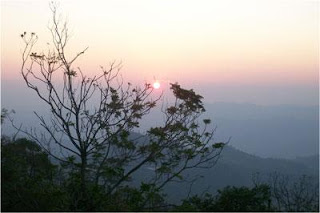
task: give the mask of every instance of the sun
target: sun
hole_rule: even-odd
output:
[[[161,84],[157,81],[153,83],[153,88],[155,89],[159,89],[161,85],[159,85]]]

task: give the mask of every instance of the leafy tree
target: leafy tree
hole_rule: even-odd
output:
[[[60,210],[66,200],[63,192],[54,183],[54,179],[56,167],[49,161],[48,156],[35,142],[23,138],[15,141],[11,141],[4,137],[3,136],[1,146],[1,205],[2,211],[56,211]]]
[[[222,190],[218,190],[219,195],[217,200],[215,206],[218,211],[270,211],[271,198],[270,197],[270,189],[268,185],[261,185],[255,187],[251,189],[246,187],[239,187],[241,188],[233,187],[227,187]]]
[[[198,195],[192,197],[187,200],[184,200],[182,205],[176,208],[177,211],[221,211],[234,212],[267,211],[271,211],[271,200],[270,189],[268,185],[260,185],[253,188],[243,187],[232,187],[228,186],[221,190],[218,190],[218,195],[214,196],[210,194],[205,194],[203,198],[196,196]]]
[[[90,193],[90,188],[101,189],[108,199],[124,192],[134,173],[146,166],[155,168],[154,173],[145,183],[141,183],[141,190],[156,195],[167,183],[176,179],[183,179],[183,171],[197,167],[210,167],[214,165],[225,143],[212,143],[212,138],[215,130],[208,130],[210,119],[204,119],[201,125],[199,118],[205,110],[202,101],[202,97],[191,90],[184,89],[177,83],[171,85],[171,89],[175,98],[174,104],[167,107],[164,111],[165,122],[162,126],[150,128],[146,135],[133,137],[132,133],[139,125],[141,120],[158,102],[159,98],[151,99],[153,89],[148,83],[142,88],[134,87],[129,83],[125,85],[118,75],[120,64],[112,63],[108,69],[101,67],[101,74],[89,77],[79,68],[76,68],[75,62],[86,50],[82,51],[70,58],[65,54],[69,37],[67,25],[62,23],[57,17],[57,9],[56,5],[51,5],[53,20],[51,28],[54,48],[47,51],[38,53],[33,50],[38,39],[35,33],[22,33],[21,37],[25,45],[21,70],[22,76],[26,84],[50,109],[50,116],[49,120],[35,112],[46,133],[40,135],[35,131],[22,131],[39,144],[48,154],[69,166],[68,171],[74,171],[68,175],[75,181],[69,185],[78,188],[77,193],[72,199],[74,210],[89,210],[94,211],[96,207]],[[151,208],[154,204],[152,200],[153,196],[143,196],[143,202],[137,202],[140,209]],[[52,145],[58,146],[62,153],[50,152]]]
[[[202,211],[206,212],[215,211],[215,199],[213,195],[208,193],[205,193],[203,197],[199,197],[198,195],[193,196],[187,199],[183,200],[183,202],[180,206],[176,206],[174,209],[174,211],[184,211],[182,212],[191,211],[195,212],[198,211]]]

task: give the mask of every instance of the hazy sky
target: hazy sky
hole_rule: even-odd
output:
[[[319,1],[295,0],[282,1],[268,0],[253,1],[236,0],[232,1],[196,0],[192,1],[182,0],[112,0],[94,0],[80,1],[66,0],[60,2],[60,11],[67,20],[72,34],[67,55],[71,56],[88,46],[88,52],[77,63],[88,75],[98,72],[100,65],[107,66],[112,60],[121,60],[124,66],[122,72],[124,78],[138,84],[158,78],[164,90],[170,82],[178,82],[186,87],[195,89],[202,94],[207,102],[223,101],[228,102],[247,102],[265,105],[284,104],[313,105],[318,104],[319,58]],[[19,72],[23,44],[19,35],[24,31],[37,33],[39,37],[37,50],[46,49],[47,42],[52,42],[48,28],[51,17],[48,0],[1,0],[1,65],[2,105],[11,107],[27,96],[26,90]]]

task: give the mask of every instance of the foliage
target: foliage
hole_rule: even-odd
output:
[[[233,187],[227,187],[222,190],[218,190],[219,198],[216,203],[216,206],[219,211],[270,211],[270,204],[271,200],[270,195],[270,189],[268,185],[261,185],[255,187],[251,189],[246,187],[239,187],[241,188]]]
[[[6,137],[2,137],[1,152],[2,150],[1,163],[2,170],[1,175],[1,201],[2,211],[83,211],[83,209],[90,211],[200,211],[210,212],[215,211],[277,211],[318,211],[318,196],[317,191],[318,187],[313,185],[313,180],[306,176],[302,176],[296,180],[277,173],[272,174],[270,185],[261,183],[259,176],[254,181],[255,187],[251,188],[245,187],[231,187],[229,186],[217,191],[217,195],[212,195],[207,193],[202,196],[196,195],[184,200],[181,205],[170,209],[165,200],[165,196],[155,184],[141,182],[139,187],[136,187],[127,185],[118,187],[112,194],[109,194],[107,189],[101,184],[96,184],[90,181],[87,185],[85,194],[82,193],[81,178],[76,166],[72,164],[67,164],[53,165],[50,161],[48,154],[36,143],[27,139],[23,138],[13,141]],[[81,197],[86,195],[89,197]]]
[[[193,196],[187,199],[183,200],[183,202],[181,205],[174,208],[174,211],[183,211],[181,212],[191,211],[195,212],[196,211],[202,211],[207,212],[216,210],[215,209],[215,199],[211,194],[207,193],[205,193],[203,197],[199,197],[198,195]]]
[[[1,125],[4,121],[4,120],[8,115],[8,110],[4,108],[2,108],[1,111]]]
[[[264,211],[271,211],[271,200],[270,189],[268,185],[260,185],[253,188],[243,187],[232,187],[228,186],[221,190],[218,190],[218,195],[214,196],[210,194],[206,193],[203,198],[198,197],[197,195],[183,201],[182,205],[177,207],[175,210],[178,211],[224,211],[231,212]]]
[[[16,112],[14,110],[8,111],[8,109],[4,108],[2,108],[1,111],[1,124],[3,124],[6,119],[11,115],[9,114],[13,114]]]
[[[200,125],[199,118],[205,110],[202,101],[202,97],[192,90],[184,89],[177,83],[171,84],[171,89],[175,98],[174,104],[164,109],[164,124],[157,127],[151,127],[144,136],[132,137],[132,132],[139,127],[141,120],[157,105],[159,98],[151,99],[153,88],[147,83],[141,88],[132,86],[131,83],[125,84],[119,76],[120,64],[111,63],[109,69],[102,67],[99,75],[89,77],[79,68],[75,64],[76,60],[86,52],[87,48],[70,58],[65,54],[69,37],[67,25],[62,23],[58,18],[56,5],[52,3],[51,8],[53,16],[52,24],[50,28],[53,40],[53,49],[49,49],[46,53],[42,51],[38,52],[34,50],[39,37],[34,33],[22,33],[21,37],[25,45],[22,55],[22,64],[21,73],[27,87],[34,91],[38,96],[50,109],[50,115],[48,119],[35,112],[46,134],[40,134],[35,131],[20,130],[36,142],[52,157],[64,163],[69,192],[73,192],[71,208],[77,211],[84,210],[93,210],[94,202],[92,198],[91,189],[97,189],[109,199],[124,195],[128,189],[134,194],[138,190],[140,194],[132,200],[142,199],[142,202],[133,202],[141,209],[152,208],[155,197],[168,182],[183,179],[183,172],[188,169],[199,167],[209,168],[215,164],[225,143],[212,143],[212,138],[215,130],[209,130],[210,120],[205,118]],[[141,185],[141,189],[132,189],[127,187],[134,174],[146,166],[155,168],[153,175]],[[57,146],[62,153],[58,154],[50,151],[52,146]]]
[[[120,188],[111,196],[107,194],[105,188],[99,185],[89,184],[87,188],[87,198],[82,198],[83,194],[81,191],[81,180],[78,172],[68,171],[67,176],[57,171],[60,169],[65,170],[65,169],[52,164],[49,159],[47,154],[34,142],[24,138],[13,141],[3,136],[2,141],[2,157],[1,165],[2,169],[1,178],[2,211],[82,211],[84,208],[92,211],[137,211],[141,209],[141,206],[148,206],[150,211],[157,206],[161,206],[164,202],[163,195],[150,185],[142,183],[140,189],[127,186]],[[149,203],[145,203],[147,199]]]
[[[60,188],[55,185],[54,178],[56,170],[56,166],[49,161],[48,156],[35,142],[25,139],[19,139],[16,141],[11,141],[3,136],[1,146],[1,201],[2,211],[58,211],[63,209],[64,203],[64,194]]]

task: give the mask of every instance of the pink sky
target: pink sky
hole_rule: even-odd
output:
[[[318,104],[319,58],[319,3],[315,1],[294,0],[230,1],[209,1],[147,0],[79,1],[65,0],[60,3],[61,12],[68,20],[72,35],[69,45],[69,55],[75,54],[88,46],[88,52],[78,61],[78,65],[89,75],[96,73],[100,65],[106,66],[113,60],[121,60],[124,66],[122,72],[124,78],[138,84],[156,78],[165,85],[171,82],[180,82],[191,88],[197,88],[205,97],[209,101],[248,102],[260,104]],[[38,50],[46,49],[46,43],[51,41],[47,27],[50,20],[50,12],[47,1],[39,0],[2,0],[1,5],[1,76],[3,96],[8,97],[2,100],[4,105],[11,100],[9,97],[11,92],[20,93],[14,90],[22,89],[22,80],[19,74],[21,59],[20,53],[23,46],[19,34],[24,31],[35,32],[39,35]]]

